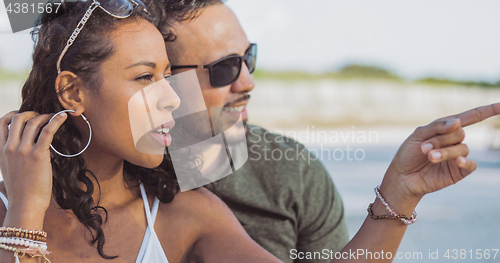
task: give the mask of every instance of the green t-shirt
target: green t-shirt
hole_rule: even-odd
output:
[[[330,262],[331,260],[324,259],[306,260],[292,259],[299,255],[299,252],[322,253],[325,249],[334,253],[341,250],[349,241],[344,215],[343,203],[335,187],[331,178],[320,161],[309,158],[309,153],[303,145],[289,138],[274,134],[260,127],[249,125],[248,150],[248,161],[234,173],[205,187],[221,198],[230,208],[253,240],[284,262]]]

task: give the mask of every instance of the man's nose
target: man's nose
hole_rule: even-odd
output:
[[[179,108],[181,101],[179,97],[172,87],[169,82],[165,80],[161,80],[158,84],[161,85],[160,92],[160,94],[158,94],[158,99],[157,106],[158,110],[163,111],[167,111],[171,112]]]
[[[253,89],[255,85],[254,83],[252,74],[250,74],[249,70],[245,62],[243,62],[243,63],[240,75],[236,81],[231,85],[231,91],[235,93],[240,93],[249,92]]]

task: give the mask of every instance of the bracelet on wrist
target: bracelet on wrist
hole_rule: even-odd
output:
[[[6,244],[24,246],[30,248],[36,249],[41,248],[42,250],[46,250],[47,248],[46,242],[34,241],[29,239],[23,238],[4,237],[0,237],[0,244]]]
[[[398,219],[402,221],[405,225],[409,225],[413,224],[418,221],[418,216],[415,210],[413,213],[411,217],[409,217],[405,215],[398,215],[389,205],[382,195],[380,191],[380,186],[377,186],[374,190],[377,197],[383,204],[386,209],[390,214],[392,216],[382,215],[374,215],[373,212],[372,208],[374,203],[371,203],[368,207],[367,211],[368,211],[370,217],[374,219]]]
[[[47,234],[45,231],[35,230],[17,228],[9,227],[0,227],[0,237],[9,237],[24,238],[36,241],[46,242]]]
[[[26,248],[22,249],[2,244],[0,244],[0,249],[3,249],[9,251],[14,252],[14,261],[15,263],[19,263],[20,262],[20,258],[24,257],[25,255],[29,255],[31,258],[36,257],[42,257],[44,263],[51,263],[49,259],[46,256],[51,253],[50,252],[42,250],[43,249],[36,249]]]
[[[0,249],[9,251],[14,252],[14,262],[19,263],[19,259],[27,255],[31,257],[42,257],[44,263],[50,263],[50,260],[46,256],[51,253],[47,250],[47,246],[46,242],[47,234],[45,231],[25,229],[10,227],[0,227]],[[25,248],[14,247],[9,245],[21,246]]]

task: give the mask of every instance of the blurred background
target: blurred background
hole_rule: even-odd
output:
[[[298,1],[294,0],[230,0],[226,3],[235,11],[250,41],[258,44],[258,69],[254,74],[256,84],[248,108],[250,122],[292,137],[306,144],[325,164],[344,200],[350,235],[354,235],[366,216],[366,206],[374,200],[373,188],[379,183],[399,146],[416,127],[427,124],[435,119],[491,103],[500,102],[500,2],[495,0],[472,1],[456,0],[429,1],[365,0]],[[479,162],[479,168],[475,173],[460,183],[442,191],[426,196],[417,208],[422,220],[408,228],[399,252],[423,252],[423,259],[410,261],[428,262],[428,252],[439,250],[440,258],[431,262],[451,262],[444,255],[446,250],[465,249],[468,255],[459,262],[500,262],[500,254],[495,258],[474,260],[476,249],[500,249],[500,229],[497,224],[500,213],[500,119],[496,117],[468,128],[466,142],[471,150],[470,157]],[[0,116],[19,107],[21,86],[29,71],[32,45],[29,30],[13,34],[3,3],[0,7]],[[375,135],[363,139],[363,134]]]

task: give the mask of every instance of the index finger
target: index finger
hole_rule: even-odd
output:
[[[7,127],[11,124],[13,116],[19,112],[17,111],[12,111],[8,113],[1,118],[0,119],[0,146],[3,148],[8,138],[9,131],[9,127]]]
[[[480,107],[461,113],[450,117],[455,118],[459,118],[461,121],[462,128],[463,127],[469,126],[482,121],[491,117],[498,115],[500,115],[500,103],[497,103],[489,105]]]

